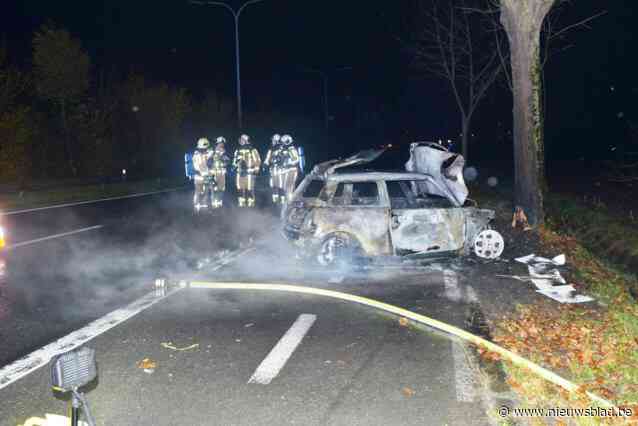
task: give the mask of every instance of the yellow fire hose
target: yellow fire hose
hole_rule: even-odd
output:
[[[256,290],[277,291],[307,294],[348,301],[375,308],[407,318],[445,332],[484,348],[499,355],[517,365],[526,367],[530,371],[570,392],[576,392],[580,386],[524,358],[519,355],[480,337],[448,324],[399,307],[364,297],[331,290],[303,286],[280,284],[223,282],[212,282],[194,281],[187,284],[182,282],[182,285],[192,288],[245,290]],[[590,392],[585,390],[586,395],[592,400],[604,408],[609,408],[618,411],[617,407],[609,401]]]

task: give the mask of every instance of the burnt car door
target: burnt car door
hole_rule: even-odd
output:
[[[465,213],[462,208],[455,207],[447,198],[432,194],[415,191],[417,181],[385,181],[390,201],[390,230],[394,254],[399,255],[423,253],[433,253],[457,251],[463,248],[465,233]]]
[[[333,233],[338,232],[346,233],[355,238],[365,253],[370,256],[391,254],[388,233],[389,210],[380,188],[380,182],[370,181],[356,182],[338,182],[327,206],[315,209],[313,219],[317,225],[321,239]]]

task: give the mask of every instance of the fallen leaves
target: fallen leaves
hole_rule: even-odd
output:
[[[144,372],[149,373],[147,374],[152,374],[157,366],[157,362],[149,358],[144,358],[144,359],[139,362],[138,361],[137,367],[144,370]]]
[[[403,317],[399,318],[399,325],[403,327],[408,327],[409,323],[408,319]]]
[[[515,315],[504,319],[498,324],[494,334],[494,341],[514,352],[533,360],[580,384],[582,392],[589,391],[609,400],[628,402],[622,398],[625,388],[638,373],[633,354],[638,352],[638,337],[627,331],[627,321],[631,321],[624,312],[620,315],[594,307],[569,307],[546,303],[522,306]],[[484,359],[492,360],[499,358],[486,351],[479,351]],[[517,390],[524,390],[525,387],[514,381],[510,385]],[[637,321],[638,317],[630,317]]]

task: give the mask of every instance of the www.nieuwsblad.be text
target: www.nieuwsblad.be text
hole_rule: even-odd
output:
[[[633,409],[622,407],[616,408],[604,408],[598,407],[576,408],[555,407],[551,408],[513,408],[503,405],[498,408],[498,416],[505,417],[591,417],[623,417],[630,418],[633,414]]]

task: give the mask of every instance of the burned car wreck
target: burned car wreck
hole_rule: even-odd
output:
[[[369,163],[381,155],[386,149],[365,150],[345,159],[328,161],[317,165],[298,186],[282,215],[284,237],[296,246],[301,257],[314,259],[324,266],[359,258],[392,257],[396,256],[421,257],[449,255],[469,255],[473,252],[480,257],[493,258],[500,256],[504,245],[502,236],[488,227],[495,215],[495,211],[469,206],[468,193],[462,174],[464,160],[461,156],[427,144],[413,142],[405,172],[358,171],[351,172],[338,169]]]

